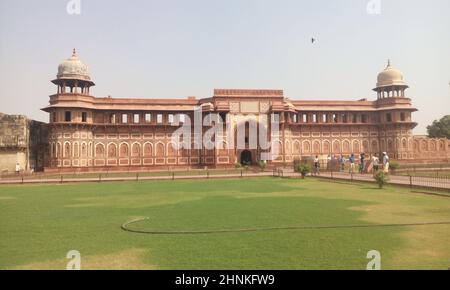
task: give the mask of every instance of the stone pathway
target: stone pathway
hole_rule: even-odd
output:
[[[434,188],[439,189],[447,189],[450,191],[450,178],[425,177],[411,176],[389,175],[389,183],[391,184],[404,185],[412,187]],[[336,179],[352,180],[359,181],[367,181],[374,182],[372,174],[362,174],[356,173],[352,175],[348,173],[344,172],[323,172],[318,176],[320,177]]]

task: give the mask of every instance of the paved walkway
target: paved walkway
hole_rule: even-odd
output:
[[[389,175],[389,184],[405,185],[413,187],[435,188],[440,189],[448,189],[450,192],[450,178],[423,177],[415,176],[411,176]],[[352,175],[348,173],[344,172],[323,172],[318,176],[328,178],[350,180],[363,181],[367,181],[374,182],[372,174],[362,174],[356,173]]]

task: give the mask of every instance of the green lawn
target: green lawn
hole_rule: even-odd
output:
[[[450,198],[409,192],[406,188],[389,187],[380,190],[368,184],[357,185],[334,183],[311,178],[303,180],[268,178],[227,180],[127,182],[21,186],[0,186],[0,269],[64,269],[67,262],[66,253],[70,250],[79,250],[83,269],[364,269],[369,260],[365,257],[369,250],[378,250],[382,254],[382,269],[448,269],[450,265],[450,225],[322,229],[280,230],[254,232],[189,235],[153,235],[125,232],[120,227],[124,222],[141,217],[150,218],[129,227],[142,230],[211,230],[294,226],[369,225],[393,223],[450,222]]]

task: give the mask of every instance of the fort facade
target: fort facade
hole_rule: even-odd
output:
[[[86,65],[78,57],[74,50],[72,56],[59,65],[56,79],[52,81],[56,86],[57,92],[50,96],[49,105],[43,110],[49,113],[49,131],[46,170],[78,170],[85,171],[128,168],[139,169],[182,166],[187,167],[210,167],[231,166],[237,163],[253,164],[262,159],[266,159],[271,164],[287,164],[301,158],[318,155],[323,158],[330,155],[377,154],[386,151],[392,159],[408,162],[448,161],[450,157],[450,141],[446,139],[433,139],[413,136],[415,124],[412,113],[416,111],[407,95],[408,86],[404,81],[402,73],[390,64],[378,75],[375,90],[377,98],[373,100],[337,101],[301,100],[287,97],[282,90],[215,89],[211,97],[203,98],[189,97],[182,99],[130,99],[92,96],[91,90],[94,85]],[[192,138],[188,138],[189,146],[182,148],[174,142],[174,135],[181,126],[186,126],[186,120],[194,120],[200,113],[202,128],[196,130],[192,121]],[[254,145],[252,131],[255,126],[258,134],[266,134],[270,144],[280,149],[273,159],[261,157],[269,150],[258,142]],[[210,139],[214,146],[206,146],[198,137],[205,134],[214,126],[224,126],[223,133]],[[204,121],[212,114],[219,116],[218,122]],[[277,120],[277,130],[273,130],[273,120]],[[236,134],[237,128],[243,128],[244,133]],[[224,130],[227,126],[233,130]]]

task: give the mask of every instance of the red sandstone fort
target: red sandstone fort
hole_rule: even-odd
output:
[[[286,97],[282,90],[216,89],[211,97],[198,99],[192,96],[182,99],[137,99],[101,98],[91,95],[91,88],[95,85],[89,74],[87,66],[79,59],[74,50],[72,56],[59,65],[57,77],[53,82],[57,88],[56,94],[50,96],[49,105],[43,109],[50,115],[44,142],[45,155],[25,161],[24,167],[44,167],[46,171],[59,170],[78,170],[85,171],[127,168],[133,167],[138,169],[181,166],[186,167],[220,167],[245,161],[256,164],[264,150],[258,146],[254,148],[231,148],[225,144],[214,149],[207,149],[199,145],[195,148],[177,150],[172,143],[172,135],[182,123],[177,116],[183,116],[194,119],[194,111],[200,108],[204,117],[214,112],[222,117],[224,126],[229,125],[236,127],[243,123],[253,121],[259,123],[277,116],[279,120],[279,132],[275,135],[270,133],[270,124],[266,124],[272,144],[276,143],[280,150],[276,159],[268,162],[274,164],[287,164],[302,158],[317,155],[322,157],[365,153],[370,155],[387,151],[391,158],[406,162],[428,162],[448,161],[450,154],[450,139],[431,139],[412,135],[412,130],[416,125],[411,114],[416,111],[406,94],[407,86],[400,71],[392,67],[390,63],[378,76],[375,91],[377,96],[376,100],[337,101],[301,100]],[[248,129],[244,141],[248,144]],[[210,126],[203,126],[202,131],[208,130]]]

